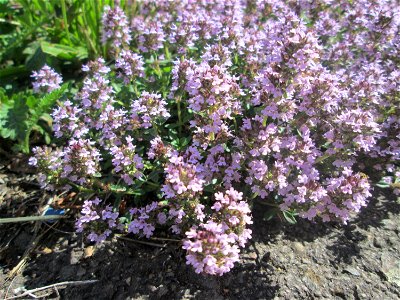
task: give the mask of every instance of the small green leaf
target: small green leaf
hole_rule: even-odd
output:
[[[119,193],[124,192],[128,189],[127,188],[125,185],[119,184],[111,184],[110,186],[110,190],[113,192]]]
[[[191,139],[191,137],[182,137],[184,138],[180,138],[179,142],[180,146],[180,148],[182,148],[186,146],[190,143]]]
[[[116,198],[116,199],[113,206],[113,211],[119,211],[119,207],[121,203],[122,199],[121,195],[117,195]]]
[[[296,218],[295,217],[295,213],[293,212],[287,211],[283,211],[283,216],[288,223],[292,224],[296,224],[297,222]]]
[[[167,124],[164,126],[165,128],[170,129],[176,128],[180,125],[176,123],[173,124]]]
[[[389,188],[390,186],[390,184],[389,184],[382,179],[381,181],[376,184],[376,186],[380,187],[381,188]]]

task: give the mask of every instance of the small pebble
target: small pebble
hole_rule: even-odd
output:
[[[373,243],[374,246],[378,248],[383,248],[385,244],[385,243],[383,239],[379,237],[375,237]]]
[[[293,245],[293,249],[296,254],[300,254],[299,255],[304,253],[305,252],[305,248],[303,244],[299,242],[294,242]]]
[[[350,266],[346,267],[343,271],[355,276],[360,276],[360,272],[356,269],[353,267]]]

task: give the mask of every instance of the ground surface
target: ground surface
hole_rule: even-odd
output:
[[[323,299],[400,299],[400,205],[394,197],[382,190],[376,190],[369,206],[346,226],[331,224],[314,224],[303,220],[294,226],[276,221],[270,222],[261,221],[265,207],[255,207],[254,238],[242,255],[242,260],[233,271],[221,277],[200,276],[194,273],[191,267],[186,266],[184,255],[177,242],[151,241],[164,247],[145,245],[130,241],[117,239],[112,243],[107,243],[96,249],[86,246],[82,237],[73,233],[73,220],[63,220],[54,224],[24,223],[0,225],[0,298],[11,297],[16,293],[66,281],[99,280],[95,282],[79,286],[69,285],[43,291],[41,295],[51,299],[60,297],[64,299]],[[26,173],[26,168],[18,169],[26,162],[0,158],[0,217],[35,215],[46,203],[46,199],[36,185],[33,176]],[[7,280],[7,275],[23,258],[24,253],[28,254],[23,271],[12,280]]]

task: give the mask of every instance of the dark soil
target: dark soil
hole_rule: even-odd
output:
[[[78,286],[67,285],[57,289],[48,289],[36,295],[51,299],[273,299],[400,299],[400,202],[388,191],[376,189],[368,207],[346,225],[314,223],[302,220],[296,225],[289,225],[276,219],[270,222],[261,221],[266,207],[255,207],[254,212],[253,240],[243,252],[241,262],[229,273],[221,277],[197,275],[185,262],[184,253],[177,242],[150,241],[157,244],[152,246],[115,238],[95,249],[85,243],[81,235],[73,233],[73,220],[62,220],[52,224],[28,223],[5,224],[0,226],[0,298],[12,297],[24,291],[66,281],[99,280],[96,282]],[[4,162],[0,166],[0,217],[22,216],[38,214],[48,198],[37,187],[33,177]],[[22,258],[27,248],[32,250],[23,271],[11,280],[6,277]],[[36,239],[37,245],[31,244]]]

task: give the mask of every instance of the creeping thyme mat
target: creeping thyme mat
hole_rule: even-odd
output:
[[[297,218],[308,219],[315,227],[322,226],[320,221],[348,223],[367,205],[374,185],[382,178],[381,186],[391,186],[395,194],[399,194],[399,61],[399,4],[395,1],[345,1],[312,3],[292,1],[147,1],[139,2],[132,14],[126,14],[118,5],[104,10],[102,21],[102,42],[108,55],[89,62],[82,67],[85,77],[82,84],[66,89],[52,115],[57,147],[35,147],[29,163],[37,168],[39,181],[42,187],[55,193],[66,191],[79,193],[80,210],[75,223],[75,230],[97,246],[121,233],[142,240],[163,234],[180,241],[178,246],[185,251],[186,264],[191,265],[196,273],[221,276],[232,270],[252,237],[252,209],[258,205],[270,207],[260,219],[295,222]],[[49,66],[33,74],[35,92],[55,93],[63,80]]]

